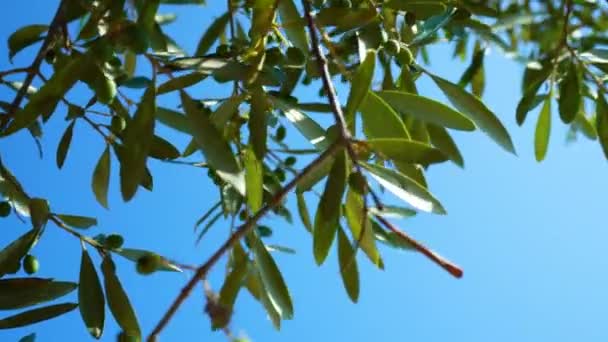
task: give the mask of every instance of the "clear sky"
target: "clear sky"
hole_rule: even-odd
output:
[[[533,133],[537,112],[531,113],[524,127],[516,127],[514,113],[519,96],[521,68],[494,52],[486,57],[487,90],[483,100],[497,113],[510,131],[518,152],[517,158],[504,152],[482,133],[456,134],[467,165],[465,171],[447,163],[434,168],[427,174],[431,188],[450,213],[446,216],[423,215],[398,223],[403,229],[463,267],[466,275],[457,281],[418,254],[382,249],[386,271],[375,270],[364,258],[360,258],[361,290],[359,304],[350,303],[340,281],[335,252],[320,269],[313,263],[311,239],[297,219],[292,227],[278,220],[265,221],[276,229],[273,241],[296,248],[297,255],[275,255],[294,298],[295,320],[284,322],[281,333],[274,331],[262,308],[243,291],[239,297],[231,330],[248,335],[253,341],[389,341],[606,341],[608,335],[606,320],[608,312],[608,260],[604,257],[608,235],[605,224],[608,166],[598,145],[581,138],[574,144],[565,144],[565,130],[556,113],[548,157],[541,165],[534,162]],[[119,198],[117,167],[112,174],[110,212],[103,209],[95,201],[90,189],[91,173],[104,145],[88,125],[77,123],[67,163],[60,172],[55,165],[55,149],[66,124],[62,107],[46,127],[43,141],[45,158],[40,160],[29,134],[22,132],[0,142],[2,161],[16,174],[30,195],[48,198],[55,211],[94,216],[101,222],[90,234],[118,232],[125,236],[127,247],[146,248],[187,263],[200,263],[228,233],[227,227],[218,226],[195,248],[192,226],[199,215],[217,200],[202,170],[152,161],[155,192],[139,191],[134,201],[124,205]],[[158,273],[144,278],[136,273],[133,264],[118,258],[118,272],[138,314],[143,331],[148,333],[188,278],[189,274]],[[78,241],[51,225],[33,252],[42,261],[38,276],[77,281],[81,252]],[[225,341],[222,332],[210,332],[208,318],[203,314],[204,298],[199,290],[185,304],[162,335],[162,341]],[[38,332],[38,341],[87,341],[88,335],[77,310],[62,317],[18,330],[0,331],[0,341],[14,341],[31,332]],[[0,12],[0,38],[5,40],[14,30],[26,24],[48,23],[58,1],[13,1]],[[178,11],[183,23],[166,27],[188,51],[192,51],[211,17],[221,14],[224,5],[214,1],[205,8],[163,8],[163,12]],[[431,70],[454,81],[466,66],[449,60],[452,50],[440,47],[433,56]],[[7,244],[29,228],[13,218],[0,221],[0,247]],[[207,84],[193,92],[198,98],[225,94],[225,90]],[[118,328],[108,314],[104,341],[114,341]],[[175,137],[183,149],[188,140],[161,126],[157,132],[166,137]],[[419,87],[424,95],[443,98],[427,80]],[[34,55],[30,49],[14,60],[15,66],[26,66]],[[0,51],[0,70],[11,68],[6,47]],[[212,286],[221,286],[221,265],[211,277]],[[12,99],[12,92],[0,87],[0,100]],[[173,96],[160,101],[167,106],[177,105]],[[66,297],[66,301],[77,301],[75,292]],[[299,94],[315,99],[316,88],[309,94]],[[86,101],[76,93],[72,100]],[[340,88],[342,99],[348,90]]]

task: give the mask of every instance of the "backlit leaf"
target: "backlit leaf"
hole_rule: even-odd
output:
[[[108,255],[103,260],[101,267],[104,279],[104,285],[107,302],[111,312],[119,326],[129,335],[138,338],[142,337],[138,321],[129,299],[116,274],[115,264]]]
[[[288,38],[293,44],[296,47],[306,55],[309,49],[307,36],[304,27],[304,21],[302,17],[299,13],[294,3],[294,0],[283,0],[278,2],[278,9],[282,26],[286,33]]]
[[[286,102],[281,100],[281,99],[269,96],[269,98],[273,105],[284,112],[286,118],[313,144],[317,149],[322,150],[326,149],[329,145],[328,140],[325,135],[325,130],[320,125],[305,114],[297,110],[292,106]]]
[[[347,193],[346,198],[346,202],[344,208],[344,214],[352,235],[353,239],[364,252],[373,264],[382,269],[383,263],[375,242],[369,217],[364,212],[364,204],[362,195],[350,188]]]
[[[462,156],[456,144],[446,129],[442,127],[430,124],[427,124],[426,127],[432,144],[457,165],[464,168],[464,161]]]
[[[375,93],[370,91],[360,105],[360,109],[362,119],[363,131],[368,138],[394,138],[409,139],[410,136],[405,125],[397,113],[379,96]]]
[[[348,123],[353,122],[355,114],[364,98],[365,98],[371,87],[373,77],[375,68],[376,54],[374,50],[368,50],[365,58],[359,66],[353,77],[344,113],[344,117]]]
[[[323,193],[319,202],[314,222],[313,237],[313,248],[315,260],[318,265],[322,264],[327,256],[334,240],[339,223],[340,213],[340,208],[347,181],[347,162],[345,152],[342,151],[337,154],[335,158]]]
[[[106,146],[105,150],[100,157],[94,170],[92,178],[92,189],[96,199],[104,208],[108,209],[108,189],[109,185],[111,164],[110,153],[110,147]]]
[[[105,302],[103,290],[97,273],[91,258],[84,248],[82,253],[79,277],[78,297],[79,301],[79,307],[81,316],[89,332],[94,338],[99,339],[103,333],[105,317]]]
[[[197,46],[195,54],[197,56],[202,56],[206,54],[214,43],[225,29],[226,26],[229,21],[231,13],[227,12],[213,21],[201,38]]]
[[[535,133],[535,154],[536,160],[540,162],[545,158],[548,147],[551,127],[551,103],[552,99],[549,95],[545,100],[544,104],[540,112],[537,123]]]
[[[56,216],[67,225],[74,228],[87,229],[97,225],[97,218],[83,216],[71,215],[57,214]]]
[[[63,304],[57,304],[26,311],[6,318],[0,319],[0,329],[10,329],[25,326],[43,321],[54,318],[74,310],[79,305],[75,303],[65,303]]]
[[[71,292],[77,288],[78,284],[70,282],[58,282],[51,279],[35,278],[13,278],[0,280],[0,310],[13,310],[35,305],[59,298]]]
[[[252,213],[256,213],[262,206],[263,198],[263,166],[262,161],[258,160],[253,150],[249,148],[245,150],[244,160],[246,185],[247,203]]]
[[[56,156],[56,161],[58,168],[62,168],[70,146],[73,134],[74,125],[76,121],[74,119],[68,126],[63,135],[58,146]]]
[[[446,156],[432,146],[416,141],[405,139],[387,138],[383,138],[381,139],[371,139],[367,141],[373,151],[378,152],[384,159],[398,160],[402,162],[427,165],[429,164],[442,162],[446,160]]]
[[[355,303],[358,301],[359,291],[359,276],[356,257],[354,250],[342,228],[338,228],[338,252],[340,271],[343,283],[343,284],[350,299]]]

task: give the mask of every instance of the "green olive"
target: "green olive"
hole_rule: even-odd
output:
[[[36,257],[32,255],[29,254],[24,257],[23,262],[23,268],[26,273],[31,275],[37,272],[39,268],[39,263]]]
[[[1,202],[0,203],[0,217],[6,217],[10,215],[12,208],[9,202],[5,201]]]
[[[148,275],[154,273],[162,263],[162,258],[158,255],[153,253],[149,253],[144,255],[137,260],[136,269],[138,273],[144,275]]]
[[[395,39],[390,39],[384,44],[384,48],[388,54],[393,56],[397,55],[400,51],[401,46],[399,41]]]
[[[104,244],[107,248],[112,249],[116,249],[120,248],[123,244],[124,243],[124,239],[121,235],[115,234],[111,234],[105,238]]]
[[[286,131],[285,127],[281,125],[281,126],[278,127],[275,134],[275,137],[277,141],[281,141],[285,139],[286,135]]]
[[[116,115],[112,117],[111,122],[111,131],[116,134],[118,134],[122,132],[126,127],[126,120],[122,117]]]
[[[292,156],[290,156],[286,158],[284,162],[286,166],[291,166],[295,164],[297,160],[296,157]]]

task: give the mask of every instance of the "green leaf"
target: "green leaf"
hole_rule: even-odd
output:
[[[155,17],[161,0],[145,0],[142,4],[138,12],[138,20],[137,22],[138,26],[142,28],[145,32],[149,33],[153,30],[155,23]]]
[[[202,56],[206,54],[209,50],[215,41],[220,37],[229,21],[231,13],[227,12],[214,20],[206,31],[201,38],[197,46],[195,54],[197,56]]]
[[[340,271],[343,284],[350,299],[355,303],[358,301],[359,293],[359,276],[355,252],[342,228],[338,228],[338,251]]]
[[[79,305],[75,303],[65,303],[63,304],[57,304],[26,311],[6,318],[0,319],[0,329],[10,329],[25,326],[43,321],[57,317],[73,310]]]
[[[596,101],[596,127],[599,140],[601,146],[605,156],[608,160],[608,103],[607,103],[603,93],[599,92]]]
[[[451,22],[451,20],[457,9],[453,7],[448,9],[442,14],[433,16],[425,20],[419,32],[410,43],[411,46],[419,45],[423,45],[433,38],[436,32]]]
[[[246,148],[245,153],[244,160],[247,202],[252,213],[256,213],[262,207],[263,199],[263,165],[261,161],[257,159],[255,152],[250,148]]]
[[[379,96],[375,93],[370,91],[360,105],[359,109],[361,113],[363,125],[363,131],[368,138],[398,138],[409,139],[410,136],[405,125],[397,113]]]
[[[404,113],[408,114],[417,119],[449,128],[467,131],[475,130],[475,124],[462,114],[440,103],[428,98],[414,94],[396,91],[380,91],[377,94],[398,112]]]
[[[361,163],[361,166],[368,170],[375,179],[385,188],[414,207],[422,211],[440,214],[446,214],[445,210],[437,199],[424,187],[417,182],[406,176],[396,171],[377,165],[365,163]]]
[[[248,265],[246,257],[231,268],[231,270],[226,277],[219,294],[219,303],[230,314],[217,315],[217,317],[212,316],[212,323],[213,329],[223,328],[229,323],[229,319],[232,313],[234,304],[238,294],[243,284],[244,280],[247,275]]]
[[[254,235],[252,235],[252,248],[254,255],[255,263],[258,268],[261,280],[266,291],[265,292],[274,308],[281,318],[286,319],[291,319],[293,315],[293,307],[291,297],[280,271],[271,255],[267,250],[262,241]]]
[[[201,73],[195,71],[191,73],[181,76],[173,78],[158,86],[157,95],[159,95],[186,88],[196,84],[204,80],[208,75]],[[161,110],[160,106],[157,110],[157,114]]]
[[[74,228],[87,229],[97,225],[97,219],[92,217],[81,216],[73,215],[69,215],[57,214],[56,216],[67,225]]]
[[[51,279],[35,278],[13,278],[9,279],[0,280],[0,310],[13,310],[35,305],[59,298],[71,292],[77,288],[78,284],[70,282],[58,282]]]
[[[249,143],[252,147],[258,160],[263,160],[266,153],[267,137],[267,122],[269,106],[268,100],[262,88],[260,87],[253,90],[251,94],[249,120],[248,119],[249,137]]]
[[[238,108],[246,96],[243,94],[230,97],[221,103],[217,108],[211,115],[211,120],[217,129],[221,131],[238,112]]]
[[[123,142],[124,146],[120,169],[121,191],[124,201],[128,201],[132,199],[136,192],[138,187],[144,178],[146,171],[146,162],[154,137],[154,128],[156,107],[155,102],[155,86],[152,84],[145,92],[132,120],[127,125],[125,129]]]
[[[438,150],[427,144],[406,139],[386,138],[380,139],[371,139],[367,141],[373,151],[380,154],[385,159],[397,160],[402,162],[426,165],[434,163],[439,163],[445,161],[447,158]]]
[[[29,25],[21,28],[11,34],[8,39],[9,59],[12,63],[12,58],[19,52],[25,48],[43,39],[42,34],[48,30],[49,26],[47,25]]]
[[[21,258],[26,255],[37,239],[39,232],[37,229],[33,229],[11,242],[10,244],[0,251],[0,277],[1,277],[15,269],[15,265],[19,265]]]
[[[537,123],[535,133],[535,154],[536,160],[540,162],[545,158],[548,147],[551,127],[551,96],[548,96],[545,100],[544,104],[540,112]]]
[[[376,54],[375,50],[368,50],[366,56],[357,69],[353,77],[351,84],[351,88],[348,97],[345,111],[344,112],[344,117],[348,123],[354,122],[355,115],[361,103],[365,98],[368,92],[370,91],[375,68]]]
[[[386,231],[374,220],[372,220],[372,226],[376,240],[377,240],[393,248],[397,248],[408,251],[414,251],[415,249],[413,245],[408,241],[404,240],[401,236],[393,232]]]
[[[328,26],[335,26],[339,29],[344,31],[353,29],[359,27],[361,27],[372,21],[377,15],[375,7],[359,8],[333,7],[324,7],[317,13],[315,18],[316,24],[323,27]]]
[[[50,209],[48,201],[44,199],[40,198],[32,198],[29,203],[30,218],[32,225],[35,229],[39,229],[43,228],[46,224],[49,218],[50,214]]]
[[[191,135],[192,133],[187,117],[183,114],[179,112],[169,109],[162,107],[158,107],[156,110],[156,119],[163,124],[178,131]]]
[[[18,342],[35,342],[36,338],[36,333],[31,333],[21,338]]]
[[[325,130],[320,125],[305,114],[297,110],[287,102],[275,97],[269,96],[270,101],[272,102],[273,106],[283,111],[287,119],[319,150],[324,150],[329,146],[329,142],[325,135]]]
[[[306,55],[309,51],[308,40],[306,35],[303,17],[298,11],[293,0],[283,0],[278,2],[278,9],[281,21],[281,26],[285,31],[290,42]]]
[[[82,253],[79,277],[78,297],[80,313],[87,329],[94,338],[99,339],[103,333],[105,317],[105,301],[102,287],[97,273],[91,258],[83,247]]]
[[[515,150],[509,134],[497,117],[476,97],[454,84],[446,80],[435,75],[430,75],[434,81],[455,107],[461,112],[466,115],[483,131],[487,134],[506,150],[515,154]]]
[[[182,155],[177,148],[173,146],[170,142],[156,135],[154,135],[151,146],[150,147],[149,156],[156,159],[163,160],[169,160],[178,158]]]
[[[382,268],[383,263],[375,242],[369,217],[364,214],[364,204],[362,196],[351,188],[350,188],[346,196],[346,202],[344,208],[344,215],[352,234],[353,240],[355,240],[373,264],[380,268]]]
[[[462,156],[456,144],[446,129],[440,126],[435,125],[431,124],[427,124],[426,127],[432,144],[436,147],[445,155],[452,161],[457,165],[464,168],[464,161]]]
[[[29,101],[24,108],[16,112],[14,120],[9,123],[5,130],[0,133],[0,136],[7,136],[31,125],[38,118],[42,115],[52,113],[57,105],[58,101],[72,88],[88,64],[83,56],[76,56],[69,59],[65,66],[55,71],[48,81],[35,93],[29,97]]]
[[[260,274],[256,269],[260,267],[255,264],[251,266],[257,266],[257,268],[251,268],[249,272],[250,274],[247,278],[247,288],[254,298],[261,302],[265,309],[269,319],[271,320],[276,330],[280,330],[281,322],[281,316],[276,306],[272,301],[269,292],[266,288],[264,284]]]
[[[87,69],[87,73],[82,76],[82,79],[95,94],[98,101],[105,104],[111,104],[117,93],[117,88],[113,76],[104,70],[99,66],[89,62],[90,66]],[[122,84],[125,85],[126,82]]]
[[[184,92],[180,91],[181,100],[192,129],[194,138],[210,166],[215,169],[219,176],[235,187],[240,194],[244,195],[246,191],[245,188],[244,176],[231,149],[230,145],[225,141],[222,135],[213,124],[208,115],[199,109],[198,104]]]
[[[560,96],[558,100],[558,109],[561,120],[565,123],[569,123],[574,120],[578,111],[582,100],[581,93],[581,84],[579,71],[575,62],[571,62],[564,78],[559,85],[559,92]]]
[[[108,144],[105,149],[97,163],[93,173],[92,180],[92,189],[96,199],[104,208],[108,209],[108,190],[110,177],[111,163],[110,152],[110,148]]]
[[[335,158],[323,193],[319,202],[314,222],[313,237],[313,248],[316,265],[320,265],[325,261],[335,237],[339,222],[342,199],[346,186],[348,173],[346,156],[344,151],[337,153]]]
[[[395,206],[389,205],[384,205],[381,210],[375,207],[370,207],[368,212],[372,215],[377,215],[385,217],[404,218],[411,217],[416,215],[416,211],[412,210],[412,209]]]
[[[141,337],[141,333],[138,321],[129,299],[120,282],[116,274],[115,264],[108,255],[103,260],[101,267],[104,278],[104,285],[107,302],[111,312],[119,326],[129,335],[139,339]]]
[[[296,251],[293,249],[288,247],[277,245],[266,245],[268,251],[271,252],[280,252],[288,254],[296,254]]]
[[[384,6],[395,10],[410,12],[414,13],[418,19],[425,19],[435,15],[441,14],[446,10],[446,6],[443,1],[437,0],[390,0],[386,2],[385,1]]]
[[[201,241],[204,236],[213,226],[218,220],[224,216],[223,212],[219,212],[209,220],[201,230],[199,233],[195,242],[195,244],[197,244]],[[199,220],[195,225],[195,230],[203,221]]]
[[[19,182],[11,172],[4,165],[0,159],[0,195],[4,195],[1,198],[8,200],[18,213],[24,216],[29,216],[29,203],[30,199]]]
[[[297,204],[299,215],[304,226],[308,232],[312,232],[313,230],[310,217],[306,203],[303,193],[299,192],[296,192]]]
[[[522,125],[529,111],[533,109],[538,102],[534,101],[538,98],[536,95],[541,86],[547,79],[550,75],[553,69],[551,66],[546,66],[540,70],[536,70],[528,68],[524,73],[524,83],[523,96],[517,105],[516,114],[516,121],[518,125]]]
[[[153,254],[158,254],[147,250],[134,249],[130,248],[121,248],[119,249],[114,249],[111,251],[133,262],[137,262],[142,256]],[[179,267],[169,262],[164,258],[162,258],[162,262],[160,266],[159,266],[157,270],[164,271],[179,272],[183,271]]]
[[[58,168],[62,168],[70,146],[73,134],[74,125],[76,121],[74,119],[67,128],[64,133],[61,139],[57,149],[56,156],[56,161]]]

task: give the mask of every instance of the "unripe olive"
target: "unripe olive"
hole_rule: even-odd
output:
[[[281,125],[281,126],[278,127],[275,134],[275,137],[277,141],[281,141],[285,139],[286,135],[286,131],[285,127]]]
[[[39,263],[36,257],[32,255],[29,254],[24,257],[23,262],[23,268],[26,273],[31,275],[32,274],[37,272],[39,268]]]
[[[9,202],[5,201],[1,202],[0,203],[0,217],[6,217],[10,215],[12,207],[11,206]]]
[[[216,50],[216,54],[221,57],[228,57],[230,54],[230,46],[226,44],[221,44],[217,46]]]
[[[155,272],[161,264],[162,261],[160,256],[156,254],[152,253],[148,253],[139,258],[136,265],[136,269],[138,273],[144,275],[148,275]]]
[[[111,131],[116,134],[120,133],[125,129],[126,125],[126,120],[122,117],[116,115],[112,117],[111,122]]]
[[[284,58],[280,48],[276,47],[272,47],[266,51],[265,58],[265,64],[269,66],[276,66],[282,63]]]
[[[408,26],[412,26],[415,25],[416,21],[416,17],[414,13],[412,12],[407,12],[405,16],[405,22]]]
[[[248,217],[248,215],[247,210],[241,210],[239,214],[239,219],[242,221],[246,221]]]
[[[284,182],[286,179],[285,171],[280,168],[276,168],[274,171],[274,173],[277,178],[280,182]]]
[[[389,55],[397,55],[400,51],[401,46],[399,41],[395,39],[389,39],[384,45],[384,47],[386,51]]]
[[[412,52],[407,48],[402,48],[398,55],[398,59],[402,66],[403,65],[411,65],[414,60],[414,58]]]
[[[306,60],[306,58],[303,52],[299,49],[295,47],[289,47],[286,52],[287,59],[289,64],[297,66],[301,66],[305,64]]]
[[[124,243],[124,239],[121,235],[115,234],[111,234],[105,238],[104,244],[107,248],[112,249],[116,249],[120,248],[123,244]]]
[[[296,157],[292,156],[290,156],[286,158],[284,162],[286,166],[291,166],[295,164],[297,160]]]

